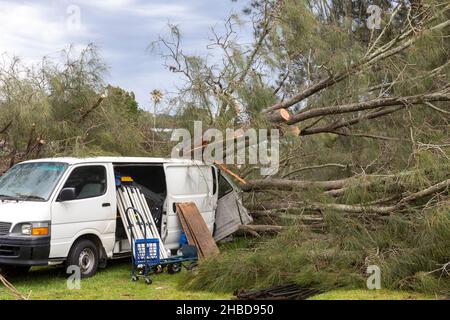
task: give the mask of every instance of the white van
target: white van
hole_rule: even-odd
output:
[[[219,241],[237,230],[239,225],[251,223],[251,219],[243,205],[235,187],[216,167],[190,160],[134,157],[98,157],[94,158],[55,158],[26,161],[15,165],[0,177],[0,268],[4,271],[27,271],[32,266],[66,263],[68,265],[79,265],[83,277],[94,275],[98,267],[106,266],[106,260],[130,254],[130,245],[117,209],[116,194],[116,183],[119,176],[130,176],[153,201],[151,208],[153,214],[157,214],[158,226],[162,239],[167,249],[175,251],[179,248],[181,228],[175,209],[175,202],[194,202],[197,206],[215,239]]]

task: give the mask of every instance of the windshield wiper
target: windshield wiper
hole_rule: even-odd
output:
[[[38,200],[45,201],[46,199],[42,197],[35,195],[30,195],[16,194],[16,195],[19,199],[32,200]]]
[[[2,198],[2,200],[19,200],[15,197],[10,195],[0,194],[0,198]]]

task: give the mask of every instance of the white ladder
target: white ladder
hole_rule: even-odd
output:
[[[145,199],[144,195],[138,187],[122,185],[117,188],[117,193],[118,207],[121,218],[126,230],[127,236],[131,246],[134,255],[135,245],[131,243],[132,239],[155,238],[159,240],[159,245],[160,259],[164,259],[169,257],[169,255],[165,248],[158,231],[155,222]],[[144,221],[143,222],[136,216],[135,209],[141,214]],[[134,208],[133,213],[129,214],[130,208]],[[132,235],[131,232],[135,232]]]

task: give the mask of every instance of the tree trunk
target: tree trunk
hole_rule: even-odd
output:
[[[282,122],[283,123],[289,121],[291,118],[290,112],[285,109],[279,109],[267,114],[266,116],[268,120],[269,121],[273,123],[278,123]]]
[[[270,225],[240,225],[238,229],[244,232],[254,233],[252,232],[263,233],[278,233],[284,230],[285,228],[284,226]]]
[[[348,182],[349,184],[349,179],[334,180],[328,181],[314,181],[300,180],[278,179],[256,179],[252,180],[248,180],[246,184],[241,186],[244,191],[257,191],[273,189],[287,191],[300,190],[304,190],[314,188],[319,188],[325,190],[342,189]]]

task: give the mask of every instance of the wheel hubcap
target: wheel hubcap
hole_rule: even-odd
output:
[[[94,266],[95,258],[93,251],[89,248],[85,248],[85,249],[81,251],[79,258],[79,266],[81,270],[81,272],[85,274],[91,272]]]

